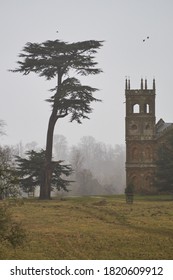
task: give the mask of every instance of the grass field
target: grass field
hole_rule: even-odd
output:
[[[136,197],[133,204],[126,204],[124,196],[106,196],[104,197],[84,197],[68,198],[61,200],[42,201],[29,199],[24,201],[24,203],[10,203],[9,206],[14,219],[21,222],[27,234],[27,240],[26,245],[15,250],[4,244],[0,244],[0,259],[42,259],[62,260],[66,259],[70,260],[95,259],[101,260],[122,259],[173,259],[173,200],[170,196]]]

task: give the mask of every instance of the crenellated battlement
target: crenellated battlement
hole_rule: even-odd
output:
[[[152,94],[154,93],[155,95],[155,88],[156,90],[155,83],[155,79],[153,79],[153,85],[152,89],[148,89],[147,80],[146,78],[143,82],[143,80],[141,77],[141,80],[140,89],[131,89],[131,85],[129,84],[131,84],[130,79],[127,79],[126,77],[125,84],[125,89],[128,94],[142,94],[147,93]]]

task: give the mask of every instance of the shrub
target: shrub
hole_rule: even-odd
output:
[[[18,246],[22,245],[26,239],[26,235],[25,231],[22,227],[21,224],[13,220],[10,212],[5,204],[1,204],[0,207],[0,242],[7,241],[14,249]]]

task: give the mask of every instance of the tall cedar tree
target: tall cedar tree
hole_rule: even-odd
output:
[[[54,128],[58,119],[63,118],[70,114],[70,121],[76,121],[81,124],[82,119],[89,118],[88,114],[92,112],[91,103],[95,101],[101,101],[93,96],[93,93],[97,91],[97,89],[86,85],[82,85],[75,75],[85,75],[83,76],[98,74],[103,71],[96,67],[97,63],[95,60],[95,55],[97,51],[102,45],[103,41],[92,40],[73,43],[69,43],[58,40],[53,41],[49,40],[42,43],[27,43],[19,55],[22,60],[18,62],[19,67],[11,72],[19,72],[27,75],[31,72],[37,73],[40,77],[44,77],[48,80],[56,78],[57,83],[55,88],[51,89],[52,95],[47,101],[52,105],[52,111],[49,120],[47,134],[46,149],[45,162],[42,174],[40,189],[40,199],[50,199],[52,170],[51,166]],[[75,74],[70,77],[71,73]]]
[[[156,175],[156,186],[160,192],[168,192],[173,193],[173,132],[170,132],[172,133],[168,136],[167,141],[159,145],[158,152],[157,168]]]
[[[17,167],[15,172],[16,176],[18,182],[20,187],[26,192],[30,192],[34,191],[35,187],[40,185],[41,181],[41,179],[42,169],[44,165],[45,155],[45,151],[43,150],[39,151],[41,152],[36,152],[32,150],[27,152],[26,151],[27,158],[22,158],[18,156],[16,156]],[[73,171],[70,165],[64,165],[63,166],[62,161],[52,161],[51,163],[52,169],[51,186],[59,190],[61,190],[68,191],[67,187],[72,181],[67,180],[62,177],[67,177],[71,175]]]

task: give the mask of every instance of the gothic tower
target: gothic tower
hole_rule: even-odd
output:
[[[143,84],[143,79],[141,79],[141,85],[140,89],[130,89],[130,79],[126,80],[125,88],[126,106],[126,136],[125,134],[126,142],[126,183],[127,187],[132,182],[135,188],[135,192],[139,193],[143,193],[150,192],[153,187],[153,180],[156,166],[155,163],[155,146],[156,141],[155,122],[155,81],[153,78],[153,88],[148,90],[147,85],[147,79]]]

